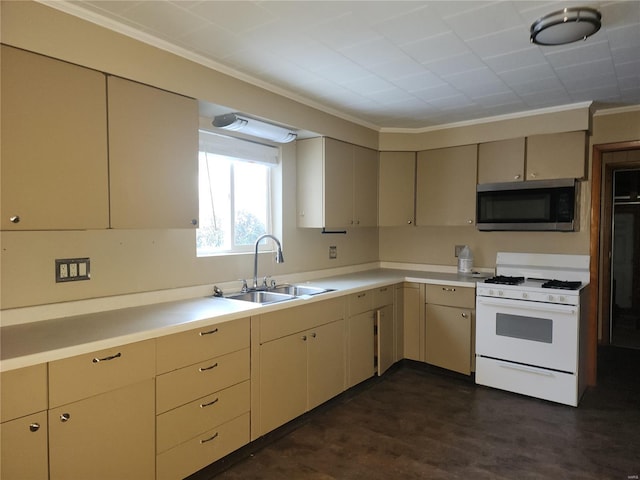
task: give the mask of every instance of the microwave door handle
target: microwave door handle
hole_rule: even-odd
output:
[[[553,304],[547,304],[536,302],[526,302],[526,307],[521,301],[504,299],[502,300],[492,300],[484,298],[478,298],[478,305],[483,305],[499,307],[509,306],[510,307],[539,311],[557,313],[567,313],[572,314],[576,313],[576,309],[574,306],[570,306]]]

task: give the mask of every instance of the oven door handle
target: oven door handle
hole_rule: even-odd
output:
[[[571,305],[550,304],[538,302],[527,301],[525,302],[516,300],[504,299],[496,299],[482,298],[478,297],[477,302],[480,305],[499,307],[509,306],[510,307],[538,311],[550,312],[554,313],[575,314],[576,312],[576,307]]]
[[[555,375],[551,372],[532,367],[522,366],[524,365],[511,364],[498,361],[498,366],[507,369],[525,372],[548,377],[552,377]]]

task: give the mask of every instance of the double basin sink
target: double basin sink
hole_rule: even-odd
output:
[[[231,299],[251,302],[263,305],[295,299],[299,297],[316,295],[332,291],[332,289],[328,289],[301,285],[293,285],[287,284],[270,288],[266,290],[253,290],[245,292],[227,295],[225,297]]]

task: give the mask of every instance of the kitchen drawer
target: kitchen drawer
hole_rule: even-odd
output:
[[[344,317],[344,298],[335,298],[297,307],[289,308],[266,314],[260,316],[260,344],[279,338],[283,337],[338,320]]]
[[[48,434],[47,411],[37,413],[0,424],[0,480],[7,480],[25,479],[32,480],[45,480],[49,479],[48,472],[47,438]]]
[[[49,407],[51,408],[109,391],[150,378],[155,377],[155,340],[150,340],[139,342],[56,361],[49,363]]]
[[[373,308],[377,309],[386,305],[390,305],[394,303],[394,286],[392,285],[390,286],[380,287],[373,290]]]
[[[157,373],[163,373],[200,362],[221,355],[249,347],[250,343],[250,333],[249,318],[220,323],[180,333],[157,338]]]
[[[349,316],[353,316],[373,309],[373,304],[374,290],[369,290],[349,295],[348,300],[349,312]]]
[[[245,381],[250,378],[250,349],[248,348],[192,365],[156,377],[156,413],[159,414],[232,385]]]
[[[250,439],[250,416],[248,412],[215,428],[201,434],[157,456],[156,463],[156,480],[180,480],[227,455],[248,443]]]
[[[47,370],[46,363],[0,373],[0,423],[33,413],[47,409]]]
[[[248,380],[243,382],[159,415],[156,420],[157,430],[157,452],[160,453],[167,450],[227,421],[250,411],[250,384]]]
[[[426,287],[426,303],[474,309],[475,307],[475,288],[469,287],[463,287],[447,285],[427,284]]]

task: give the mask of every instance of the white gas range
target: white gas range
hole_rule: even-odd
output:
[[[476,383],[569,405],[577,406],[585,387],[586,313],[587,292],[589,277],[589,255],[532,254],[501,252],[497,255],[496,276],[477,284],[476,309]]]

